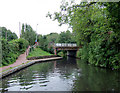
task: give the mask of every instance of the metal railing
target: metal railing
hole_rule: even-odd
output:
[[[77,44],[75,43],[55,43],[54,46],[57,47],[77,47]]]

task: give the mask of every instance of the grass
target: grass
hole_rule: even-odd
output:
[[[39,48],[35,48],[32,52],[30,52],[28,56],[27,57],[27,58],[32,57],[45,56],[52,55],[54,55],[49,53],[45,51],[43,51],[43,50]]]
[[[43,51],[43,50],[39,48],[35,48],[32,52],[30,52],[28,56],[27,57],[27,58],[32,57],[43,56],[54,55],[49,53],[45,51]],[[6,69],[2,71],[3,72],[14,68],[20,66],[20,65],[29,63],[30,61],[25,62],[27,63],[23,63],[19,65],[12,67]],[[2,72],[0,72],[0,73],[1,73]]]
[[[49,53],[45,51],[43,51],[43,50],[39,48],[35,48],[32,52],[30,52],[28,56],[27,57],[27,58],[32,57],[43,56],[54,55]],[[30,61],[25,62],[27,63],[22,63],[22,64],[12,67],[10,67],[4,70],[1,71],[3,72],[0,72],[1,73],[14,68],[19,66],[25,64],[29,63]]]

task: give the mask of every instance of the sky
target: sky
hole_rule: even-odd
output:
[[[67,25],[64,25],[60,27],[57,21],[53,21],[50,19],[45,17],[49,10],[51,14],[52,13],[53,13],[57,11],[60,11],[60,7],[61,3],[62,0],[0,0],[0,27],[5,27],[13,32],[15,32],[18,36],[19,38],[19,22],[20,22],[22,26],[22,23],[26,24],[27,22],[27,24],[32,26],[33,30],[35,30],[35,32],[37,28],[37,32],[39,34],[45,35],[48,34],[52,32],[55,32],[60,33],[61,31],[65,31],[69,28],[68,27]],[[76,3],[80,3],[81,0],[75,0]],[[69,1],[71,0],[66,0]],[[37,25],[38,23],[38,27]]]
[[[37,31],[38,35],[39,34],[45,35],[48,34],[52,32],[55,32],[60,33],[62,31],[66,31],[68,27],[67,25],[64,25],[60,27],[57,21],[53,21],[50,19],[45,17],[49,10],[51,12],[49,13],[54,13],[56,11],[60,11],[60,5],[62,0],[0,0],[0,13],[1,11],[0,18],[0,27],[5,27],[13,32],[15,32],[18,36],[19,38],[19,23],[20,21],[22,27],[22,23],[28,24],[32,26],[33,30]]]

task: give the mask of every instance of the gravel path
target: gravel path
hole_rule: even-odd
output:
[[[30,46],[29,46],[27,50],[25,50],[27,51],[23,53],[25,54],[21,54],[16,61],[16,62],[10,65],[6,66],[0,68],[0,72],[3,70],[8,69],[8,68],[17,66],[23,64],[21,63],[26,63],[28,60],[27,61],[26,57],[28,54]]]

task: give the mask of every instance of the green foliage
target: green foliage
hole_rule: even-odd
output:
[[[47,48],[48,44],[46,35],[41,36],[43,35],[39,35],[38,37],[39,47],[45,51],[47,51]]]
[[[108,15],[110,19],[110,23],[111,21],[110,25],[113,29],[114,32],[119,32],[120,24],[120,2],[116,2],[112,3],[113,2],[109,2],[107,3],[103,3],[104,5],[104,7],[105,5],[109,13],[109,15]]]
[[[25,52],[25,51],[29,44],[28,41],[25,40],[20,38],[21,39],[11,40],[13,41],[8,41],[5,39],[3,39],[1,40],[2,44],[2,64],[3,66],[6,65],[14,63],[18,57],[21,53]]]
[[[33,45],[32,47],[31,45],[29,52],[32,52],[34,49]],[[37,45],[37,47],[38,47],[38,46]]]
[[[114,69],[119,69],[120,67],[120,30],[119,32],[120,24],[120,16],[119,18],[120,12],[120,2],[104,3],[90,2],[81,2],[80,4],[76,4],[71,2],[63,2],[60,8],[61,8],[61,12],[55,12],[54,15],[49,14],[48,16],[52,16],[50,17],[54,19],[52,20],[59,20],[57,21],[61,24],[59,25],[65,24],[69,24],[70,28],[71,27],[76,38],[77,43],[78,45],[82,45],[82,48],[79,50],[78,55],[80,58],[85,60],[92,64],[93,64],[97,66],[106,67]],[[65,41],[66,39],[64,36],[63,32],[61,38],[64,38]],[[59,40],[62,41],[63,40],[63,39]]]
[[[2,38],[7,39],[9,41],[14,40],[12,39],[17,39],[18,38],[16,34],[15,33],[10,31],[11,30],[8,30],[4,27],[0,27],[2,33],[0,34],[2,34]]]
[[[48,47],[47,51],[52,54],[54,54],[54,51],[53,47]]]
[[[58,53],[59,56],[64,57],[64,55],[62,51]]]
[[[57,33],[51,33],[47,35],[46,34],[47,42],[50,43],[55,43],[57,39],[59,36],[59,34]]]
[[[76,42],[74,38],[74,34],[67,30],[66,32],[62,32],[60,33],[58,38],[56,42],[59,43],[75,43]]]
[[[35,44],[36,36],[37,35],[35,31],[33,30],[31,26],[26,24],[25,26],[24,24],[22,25],[21,38],[23,38],[28,41],[30,45],[34,45]]]
[[[115,39],[120,37],[113,38],[118,35],[115,35],[113,32],[108,39],[107,37],[107,41],[106,39],[101,39],[99,38],[95,41],[89,43],[89,59],[88,59],[91,64],[95,64],[97,66],[106,67],[110,68],[119,69],[120,67],[120,60],[119,55],[120,57],[120,51],[119,53],[120,48],[118,47],[118,43]]]
[[[75,39],[75,38],[74,34],[69,31],[65,31],[67,32],[61,32],[60,34],[56,33],[51,33],[47,35],[43,35],[42,37],[42,35],[38,35],[38,37],[39,47],[45,51],[49,51],[48,52],[53,54],[54,53],[53,44],[56,43],[72,43],[76,42]]]
[[[57,51],[57,54],[62,57],[65,58],[67,57],[67,51],[63,50],[61,51]]]
[[[77,57],[78,57],[85,60],[86,61],[87,61],[89,57],[88,54],[88,49],[87,45],[84,45],[81,50],[81,47],[77,53]]]

